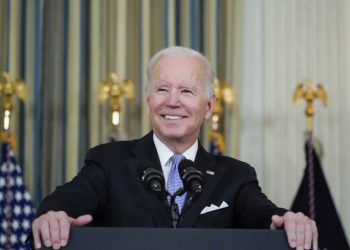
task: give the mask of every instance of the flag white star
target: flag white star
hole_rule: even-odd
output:
[[[18,186],[22,186],[23,185],[23,181],[21,177],[17,177],[16,180],[17,187]]]
[[[14,153],[11,149],[8,153],[10,157],[14,157]]]
[[[30,206],[26,205],[25,204],[24,211],[25,215],[29,215],[31,212],[32,211]]]
[[[20,191],[16,191],[15,195],[15,199],[18,201],[21,201],[22,200],[22,196],[23,196],[21,192]]]
[[[20,240],[22,241],[20,242],[25,242],[27,238],[27,235],[25,234],[21,234]]]
[[[3,246],[6,241],[6,236],[3,234],[1,234],[0,237],[0,242]]]
[[[17,230],[19,228],[19,224],[18,220],[13,220],[12,224],[12,228],[15,230]]]
[[[5,185],[5,179],[4,178],[0,178],[0,187],[4,187]]]
[[[13,244],[17,242],[17,236],[14,234],[12,234],[10,238],[11,243]]]
[[[13,210],[15,215],[18,216],[21,214],[21,207],[17,205],[16,204]]]
[[[2,230],[6,230],[6,229],[8,225],[8,223],[4,220],[1,224],[1,227],[4,229]]]
[[[29,229],[30,228],[30,224],[29,220],[25,219],[24,219],[22,223],[22,227],[25,229]]]
[[[6,164],[3,164],[1,167],[1,171],[4,172],[6,172],[6,168],[7,168]]]
[[[31,198],[30,194],[26,191],[24,194],[25,201],[26,200],[28,201],[32,199]]]
[[[13,172],[15,168],[14,164],[12,163],[10,163],[9,166],[9,168],[8,168],[10,172]]]

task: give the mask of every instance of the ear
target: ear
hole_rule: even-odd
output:
[[[212,115],[214,108],[215,102],[216,100],[215,95],[211,95],[213,96],[207,101],[207,108],[205,116],[205,119],[209,119]]]
[[[146,102],[148,115],[150,112],[149,105],[149,101],[150,97],[147,93],[146,96]]]

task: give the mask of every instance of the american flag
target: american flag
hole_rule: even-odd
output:
[[[218,144],[216,139],[212,139],[210,142],[210,150],[209,150],[211,154],[216,155],[221,155],[221,152]]]
[[[319,157],[315,149],[311,132],[308,133],[308,138],[305,144],[306,167],[304,173],[299,189],[292,205],[291,210],[295,212],[302,212],[315,220],[318,228],[318,243],[319,249],[338,250],[346,250],[350,249],[345,234],[344,230],[335,205],[325,176],[322,167]]]
[[[34,207],[30,195],[27,191],[24,184],[21,168],[16,162],[12,148],[8,142],[2,142],[2,150],[0,170],[0,249],[10,250],[11,249],[19,250],[24,249],[30,249],[30,244],[25,242],[27,237],[30,232],[31,223],[34,216]]]
[[[210,141],[209,148],[209,152],[214,155],[222,155],[224,151],[225,146],[222,134],[217,131],[210,131],[209,135]]]

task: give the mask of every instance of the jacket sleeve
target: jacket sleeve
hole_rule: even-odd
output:
[[[84,165],[80,173],[69,182],[61,186],[58,186],[54,192],[42,201],[37,211],[36,216],[37,217],[49,211],[65,211],[70,216],[74,218],[84,214],[90,214],[94,216],[98,212],[105,202],[107,198],[107,188],[109,180],[108,177],[108,171],[106,166],[104,157],[99,153],[99,150],[94,149],[90,149],[87,154],[84,163]]]
[[[268,199],[266,195],[261,191],[254,168],[249,167],[247,171],[246,177],[240,186],[237,196],[236,201],[236,210],[235,212],[238,223],[242,228],[269,228],[271,223],[271,218],[273,214],[282,215],[288,210],[278,207]]]

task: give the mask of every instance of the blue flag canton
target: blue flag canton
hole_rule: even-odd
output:
[[[13,151],[11,149],[9,143],[3,143],[2,148],[2,153],[0,169],[0,249],[30,249],[29,244],[25,243],[26,238],[30,232],[31,223],[33,219],[35,210],[34,209],[30,194],[27,191],[24,184],[21,168],[16,163]]]
[[[222,134],[218,131],[213,130],[209,132],[210,143],[209,146],[209,152],[214,155],[222,155],[224,152],[225,145],[224,140]]]
[[[210,150],[209,150],[211,154],[216,155],[221,155],[221,152],[219,146],[217,142],[217,140],[213,139],[210,142]]]

